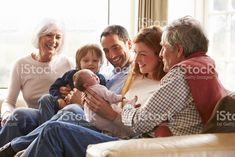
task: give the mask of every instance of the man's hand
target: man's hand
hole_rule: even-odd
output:
[[[68,85],[64,86],[63,86],[59,88],[59,91],[62,98],[64,98],[70,93],[71,89],[72,88]]]
[[[86,94],[83,92],[81,92],[81,105],[84,106],[85,102],[85,100]]]
[[[91,89],[87,89],[85,92],[86,95],[85,100],[86,103],[89,108],[90,109],[94,112],[98,114],[100,116],[106,119],[110,120],[114,120],[117,116],[118,113],[114,111],[109,103],[107,102],[93,91]]]
[[[75,88],[71,91],[70,92],[65,98],[66,103],[69,104],[75,103],[76,104],[82,105],[82,99],[81,101],[82,97],[82,92],[81,92]]]

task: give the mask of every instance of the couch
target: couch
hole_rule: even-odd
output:
[[[164,137],[158,138],[140,139],[122,140],[113,142],[109,142],[97,144],[89,145],[87,151],[87,157],[159,157],[218,157],[223,157],[221,156],[230,157],[235,157],[235,133],[220,133],[216,134],[204,134],[181,136]]]
[[[19,107],[26,107],[26,104],[23,98],[21,97],[20,96],[16,103],[16,107],[18,108]],[[3,95],[1,98],[0,96],[0,109],[1,109],[2,104],[4,100],[4,99]],[[0,110],[0,114],[1,114],[1,110]]]
[[[117,141],[98,144],[93,144],[88,146],[87,153],[87,157],[156,157],[160,156],[163,157],[220,157],[224,156],[229,157],[235,157],[235,92],[232,92],[227,96],[221,99],[217,104],[214,110],[203,131],[203,134],[179,136],[166,137],[146,139],[139,139],[123,140]]]
[[[93,144],[88,146],[87,153],[86,157],[224,157],[222,156],[229,157],[235,157],[235,133],[220,133],[218,134],[207,134],[193,135],[181,136],[167,137],[143,139],[120,140],[120,141],[100,143],[101,144]],[[16,157],[20,157],[22,152],[15,156]]]

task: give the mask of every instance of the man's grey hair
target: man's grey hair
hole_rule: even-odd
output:
[[[179,45],[183,47],[184,52],[184,56],[186,57],[193,53],[201,51],[203,52],[207,52],[208,48],[209,41],[206,36],[200,24],[197,20],[190,16],[186,16],[181,18],[174,21],[165,27],[162,37],[161,44],[167,44],[173,47],[177,45]]]

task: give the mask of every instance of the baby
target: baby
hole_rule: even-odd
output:
[[[124,96],[116,94],[107,89],[105,86],[98,84],[101,82],[100,81],[96,74],[94,74],[91,70],[87,69],[83,69],[81,70],[80,70],[74,74],[73,79],[75,88],[76,88],[81,91],[85,91],[88,88],[92,89],[95,92],[102,97],[111,104],[122,102]],[[99,116],[88,108],[86,104],[84,104],[84,110],[86,118],[87,121],[93,123],[96,127],[97,129],[102,130],[105,128],[106,131],[113,131],[112,124],[107,120]]]

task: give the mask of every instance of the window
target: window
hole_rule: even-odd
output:
[[[82,44],[86,42],[99,42],[99,35],[102,30],[107,24],[108,14],[107,10],[108,6],[108,1],[106,0],[99,1],[89,0],[84,1],[82,0],[71,0],[67,1],[63,0],[59,1],[55,0],[42,0],[38,1],[34,0],[11,0],[7,1],[3,1],[0,8],[0,41],[1,43],[0,50],[2,54],[0,60],[0,87],[7,87],[9,80],[9,74],[13,64],[17,58],[31,53],[35,50],[31,43],[35,28],[38,26],[43,19],[48,18],[52,18],[61,21],[65,25],[66,33],[66,37],[63,54],[64,53],[69,56],[74,58],[75,53],[78,48]]]
[[[235,84],[231,82],[233,82],[235,78],[235,23],[235,0],[208,0],[206,5],[207,7],[207,26],[208,30],[207,30],[210,40],[210,44],[209,51],[211,56],[215,59],[218,66],[219,74],[220,78],[222,79],[223,83],[228,89],[235,90]]]
[[[229,90],[235,90],[235,85],[233,82],[235,79],[235,52],[234,54],[235,48],[235,0],[178,0],[176,4],[174,0],[169,0],[169,18],[168,16],[169,21],[173,20],[186,15],[190,15],[198,19],[202,24],[208,36],[209,40],[209,47],[208,54],[216,61],[216,65],[218,73],[223,85]]]
[[[65,25],[66,31],[65,45],[64,46],[63,53],[64,53],[73,59],[77,50],[82,44],[91,43],[99,43],[99,36],[103,29],[109,24],[119,24],[125,26],[130,33],[132,37],[134,33],[133,28],[134,21],[133,16],[134,7],[130,7],[136,5],[134,0],[127,1],[123,0],[58,0],[10,0],[2,1],[0,7],[0,49],[1,53],[0,62],[0,89],[9,87],[8,86],[11,68],[16,60],[18,58],[31,53],[37,51],[31,43],[35,28],[38,26],[43,19],[48,18],[59,20]],[[122,17],[120,21],[120,17]]]

